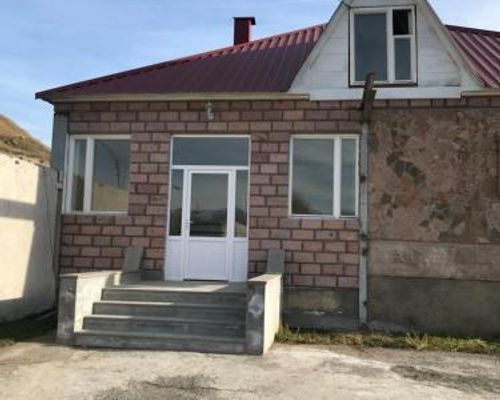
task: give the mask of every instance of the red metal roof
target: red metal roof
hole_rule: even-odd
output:
[[[286,92],[288,88],[323,31],[325,25],[319,25],[209,52],[115,74],[37,93],[36,98],[48,99],[54,96],[95,94],[138,94],[232,92]]]
[[[322,24],[311,27],[200,54],[118,73],[37,93],[35,97],[47,100],[56,97],[88,95],[201,93],[262,92],[286,92],[289,88],[299,70],[324,30],[326,25]],[[500,88],[500,32],[489,31],[453,26],[448,26],[450,33],[485,86],[492,88]]]
[[[447,26],[447,27],[453,38],[470,63],[473,69],[486,87],[495,88],[500,88],[500,32],[491,31],[455,26]]]

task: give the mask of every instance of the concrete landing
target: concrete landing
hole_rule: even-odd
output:
[[[247,289],[247,283],[233,283],[213,281],[184,281],[180,282],[168,281],[142,281],[138,283],[124,284],[119,287],[125,289],[148,290],[161,290],[170,291],[191,292],[214,293],[246,293]]]

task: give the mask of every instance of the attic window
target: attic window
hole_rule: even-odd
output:
[[[352,85],[358,85],[363,84],[368,73],[374,72],[376,76],[376,82],[380,84],[412,84],[416,82],[416,52],[415,29],[415,8],[402,7],[395,8],[378,8],[356,9],[351,12],[351,30],[350,34],[351,50],[351,63],[350,80]]]

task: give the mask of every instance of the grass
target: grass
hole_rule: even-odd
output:
[[[293,329],[285,326],[280,329],[276,339],[279,343],[292,344],[327,345],[344,345],[358,347],[373,347],[397,349],[403,349],[423,351],[464,352],[464,353],[487,354],[500,354],[500,339],[496,340],[487,340],[468,338],[447,337],[441,336],[432,336],[424,334],[416,334],[396,335],[377,332],[364,332],[344,333],[322,332]]]
[[[36,337],[42,336],[56,328],[57,324],[57,314],[54,312],[50,312],[41,315],[30,317],[17,321],[0,324],[0,348],[12,345],[20,341],[32,339]]]
[[[39,163],[44,165],[48,164],[50,157],[50,151],[47,147],[37,140],[28,133],[2,114],[0,114],[0,153],[4,153],[16,157],[18,157]]]

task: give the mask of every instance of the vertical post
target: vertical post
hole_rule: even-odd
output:
[[[362,327],[366,326],[368,322],[368,313],[367,309],[368,299],[368,265],[369,243],[369,203],[368,199],[369,189],[368,183],[369,171],[369,140],[370,126],[374,101],[377,91],[373,89],[374,85],[375,75],[372,73],[367,75],[364,90],[361,108],[361,130],[360,153],[360,219],[360,259],[359,282],[359,322]]]
[[[63,185],[65,174],[66,142],[68,131],[68,115],[61,113],[54,113],[53,130],[50,167],[58,172],[57,185],[57,199],[56,210],[55,227],[53,249],[53,269],[55,277],[55,296],[56,302],[59,297],[59,291],[60,281],[59,277],[60,271],[60,251],[62,220],[63,194]]]

